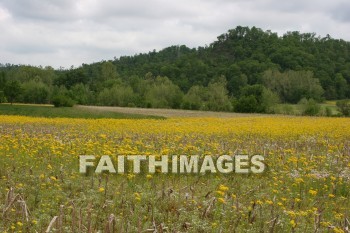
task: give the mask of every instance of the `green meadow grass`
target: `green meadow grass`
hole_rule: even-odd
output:
[[[51,105],[42,105],[12,104],[14,105],[6,104],[0,104],[0,115],[16,115],[37,117],[60,118],[78,118],[99,119],[103,118],[126,119],[146,119],[148,118],[161,119],[164,117],[146,115],[136,114],[130,114],[113,112],[105,111],[99,111],[87,109],[83,109],[75,107],[61,107],[57,108]]]

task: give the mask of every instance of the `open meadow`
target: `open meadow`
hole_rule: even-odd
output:
[[[221,118],[205,118],[129,119],[40,118],[21,116],[0,116],[0,232],[227,232],[350,232],[350,118],[295,117],[253,115],[243,117]],[[86,174],[79,174],[79,155],[109,156],[138,154],[153,155],[262,155],[265,159],[266,171],[261,174],[165,174],[157,173],[96,174],[91,170]]]

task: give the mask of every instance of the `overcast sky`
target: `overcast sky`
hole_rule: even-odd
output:
[[[217,36],[236,26],[255,26],[282,34],[287,31],[315,32],[322,36],[329,34],[334,38],[341,38],[350,41],[350,0],[292,0],[288,1],[276,0],[127,0],[0,0],[0,63],[26,64],[59,67],[79,66],[83,63],[89,63],[112,59],[116,57],[150,51],[154,49],[158,50],[173,45],[180,45],[184,44],[190,47],[195,47],[208,45],[215,40]]]

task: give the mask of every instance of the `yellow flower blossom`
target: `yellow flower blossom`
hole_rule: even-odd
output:
[[[219,191],[225,192],[229,190],[230,189],[226,186],[222,185],[219,186]]]
[[[295,228],[297,224],[296,223],[294,219],[290,220],[290,225],[294,228]]]
[[[224,204],[226,203],[225,199],[220,197],[219,199],[218,197],[218,202]]]
[[[317,195],[318,191],[317,193],[317,190],[310,189],[309,191],[309,195],[310,194],[314,196]]]

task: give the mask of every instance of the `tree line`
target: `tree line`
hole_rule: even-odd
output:
[[[0,66],[0,101],[32,103],[53,103],[57,106],[70,106],[74,104],[164,108],[177,108],[201,110],[246,112],[273,112],[273,106],[277,103],[297,103],[304,99],[319,102],[325,100],[350,99],[350,43],[340,39],[333,39],[328,35],[322,38],[314,33],[286,32],[283,36],[254,27],[250,28],[239,26],[219,36],[215,42],[206,47],[190,48],[183,46],[173,46],[157,51],[131,56],[124,56],[108,61],[103,61],[91,64],[84,64],[76,68],[54,70],[50,67],[32,67],[34,66],[4,64]]]

